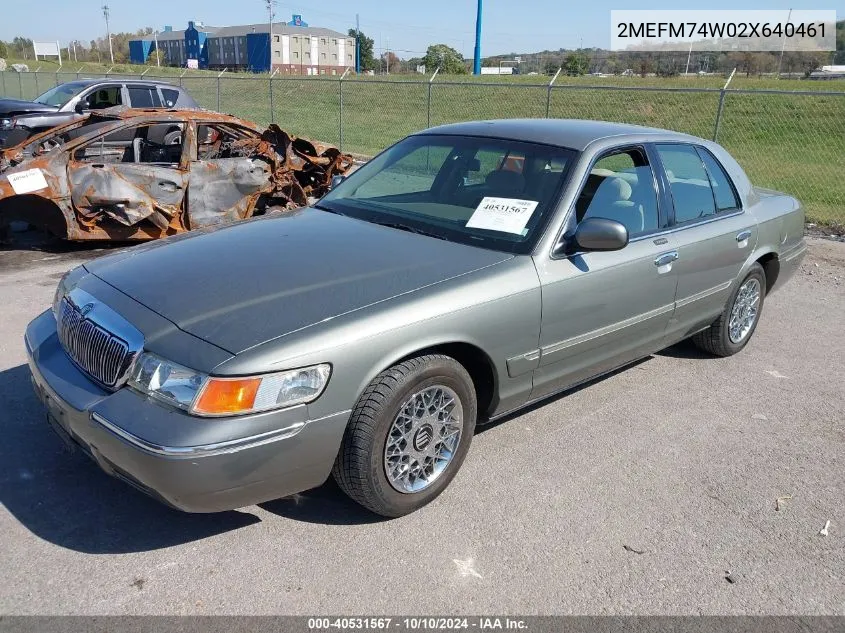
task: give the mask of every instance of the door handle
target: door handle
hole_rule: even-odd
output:
[[[750,230],[744,230],[736,235],[736,241],[738,242],[742,242],[749,239],[752,235],[752,231]]]
[[[679,256],[677,251],[672,251],[663,254],[658,257],[654,260],[654,264],[659,267],[667,265],[677,260]]]

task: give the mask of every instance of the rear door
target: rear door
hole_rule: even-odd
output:
[[[247,218],[251,216],[261,193],[271,190],[271,166],[268,161],[251,157],[254,152],[244,151],[237,147],[238,140],[260,137],[259,132],[233,124],[213,123],[196,124],[195,132],[191,136],[192,140],[188,200],[188,221],[191,229]]]
[[[722,312],[742,266],[755,247],[757,238],[757,224],[752,215],[744,211],[734,185],[721,165],[704,147],[685,143],[665,143],[654,146],[661,163],[664,177],[672,202],[670,223],[674,229],[671,233],[678,255],[675,266],[678,277],[676,308],[667,333],[669,339],[678,340],[708,325]]]
[[[182,225],[182,211],[187,182],[187,161],[182,160],[182,146],[163,146],[148,140],[152,124],[139,123],[96,138],[75,149],[68,166],[72,203],[77,212],[87,220],[107,228],[109,222],[116,222],[125,226],[133,226],[149,222],[161,230]],[[115,139],[129,136],[132,140],[128,142]]]
[[[533,399],[555,392],[660,348],[673,310],[677,279],[674,269],[675,250],[670,236],[664,233],[668,218],[657,201],[663,197],[646,149],[637,146],[610,150],[595,161],[575,203],[575,218],[577,222],[589,217],[603,217],[621,222],[628,228],[630,243],[620,251],[575,253],[566,257],[535,259],[542,286],[542,317],[539,364],[534,374]]]

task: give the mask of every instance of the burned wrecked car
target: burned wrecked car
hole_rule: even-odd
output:
[[[111,109],[42,133],[0,153],[0,228],[14,220],[24,221],[63,239],[76,240],[149,240],[278,210],[293,209],[307,204],[309,197],[319,197],[328,190],[333,176],[348,173],[354,161],[335,148],[293,137],[274,125],[263,132],[250,123],[228,115],[200,110],[149,110]]]

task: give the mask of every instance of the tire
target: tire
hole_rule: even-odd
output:
[[[163,145],[172,145],[181,144],[182,134],[180,130],[171,130],[164,135],[163,140]]]
[[[413,512],[435,499],[448,485],[459,469],[468,451],[474,432],[477,414],[476,394],[471,377],[463,366],[450,357],[442,355],[425,355],[408,360],[381,372],[365,389],[353,411],[333,468],[333,476],[343,491],[356,502],[376,513],[386,517],[398,517]],[[442,412],[448,410],[442,405],[450,399],[456,401],[445,418],[446,422],[419,414],[440,405]],[[425,470],[414,469],[422,463],[429,464]],[[411,476],[416,471],[421,477]],[[402,427],[410,430],[403,434]]]
[[[762,312],[766,289],[766,280],[765,271],[759,263],[755,263],[743,279],[734,290],[728,300],[725,309],[718,319],[707,329],[694,335],[691,339],[696,346],[705,351],[716,356],[725,357],[732,356],[743,349],[754,334]],[[738,300],[742,301],[740,294],[750,287],[756,289],[759,295],[753,318],[747,330],[739,338],[732,336],[731,327],[731,320],[735,307],[740,310],[741,306],[737,306]],[[738,333],[735,328],[734,334]]]

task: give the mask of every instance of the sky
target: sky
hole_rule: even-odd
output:
[[[39,41],[60,41],[63,47],[73,38],[86,42],[106,34],[101,6],[107,1],[110,8],[111,32],[134,31],[147,26],[160,29],[166,24],[182,30],[192,18],[214,27],[262,22],[267,20],[266,0],[36,0],[0,0],[0,40],[8,41],[18,34]],[[466,57],[472,57],[475,37],[476,0],[393,0],[322,0],[314,2],[280,0],[275,3],[276,21],[289,21],[292,14],[300,14],[308,24],[345,32],[355,26],[355,14],[360,14],[360,30],[374,39],[377,53],[389,48],[402,58],[422,56],[427,46],[434,43],[445,43],[455,48]],[[712,0],[705,5],[697,3],[679,6],[678,0],[642,0],[636,3],[624,0],[484,0],[482,46],[482,56],[580,47],[610,47],[610,9],[667,9],[690,8],[724,9],[737,8],[737,1]],[[806,0],[741,0],[740,9],[836,9],[839,18],[845,15],[843,0],[826,0],[811,4]]]

